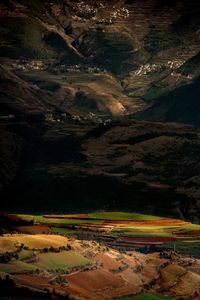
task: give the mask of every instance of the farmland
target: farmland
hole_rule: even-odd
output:
[[[170,250],[176,250],[184,253],[198,256],[200,240],[200,226],[185,221],[165,218],[161,218],[156,216],[138,214],[122,212],[98,212],[98,213],[63,215],[39,215],[35,216],[27,215],[18,215],[17,217],[29,223],[27,226],[18,226],[16,230],[22,233],[35,232],[34,228],[37,228],[37,233],[44,233],[44,225],[49,233],[64,236],[71,236],[80,239],[96,240],[115,248],[116,249],[136,250],[147,251],[151,248],[159,250],[161,249]]]
[[[0,283],[4,292],[9,287],[9,293],[16,293],[20,295],[40,295],[41,300],[47,296],[54,299],[72,298],[105,300],[104,299],[130,300],[171,299],[198,299],[200,282],[199,272],[200,268],[199,252],[200,246],[200,226],[185,221],[124,212],[96,212],[90,213],[55,215],[10,215],[4,214],[0,216],[2,236],[0,238]]]

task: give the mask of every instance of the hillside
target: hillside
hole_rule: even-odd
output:
[[[163,1],[149,0],[145,2],[137,1],[103,1],[96,4],[92,1],[79,1],[75,3],[70,1],[41,1],[33,2],[26,0],[16,0],[14,1],[3,1],[0,7],[0,18],[1,26],[0,37],[1,41],[0,52],[2,63],[18,73],[23,79],[30,80],[40,88],[57,85],[57,93],[62,102],[66,102],[67,108],[72,110],[74,108],[82,115],[91,111],[95,113],[116,115],[127,114],[140,110],[169,92],[192,81],[199,74],[198,57],[200,49],[199,32],[200,26],[198,16],[200,7],[197,1]],[[79,100],[75,95],[81,91],[84,96]],[[32,69],[32,77],[27,78],[26,73]],[[65,93],[70,95],[69,100],[64,97]],[[57,79],[52,74],[60,75]]]
[[[11,200],[3,202],[2,209],[7,210],[10,206],[14,211],[19,209],[27,211],[30,203],[33,210],[38,211],[53,211],[93,209],[103,208],[108,209],[123,209],[154,213],[188,219],[199,223],[198,201],[199,195],[199,130],[189,126],[170,124],[157,124],[145,122],[123,122],[118,121],[105,125],[96,125],[92,122],[84,125],[79,121],[66,120],[60,124],[50,121],[35,123],[28,121],[18,124],[13,120],[4,123],[2,139],[2,169],[1,174],[4,187],[4,197]],[[6,173],[12,166],[14,172]]]
[[[143,111],[139,113],[134,116],[138,119],[161,122],[176,122],[195,125],[198,126],[200,125],[200,78],[198,77],[194,82],[178,88],[171,92],[157,99],[153,105]],[[186,71],[187,66],[185,66]]]
[[[200,227],[179,220],[163,219],[158,217],[123,213],[101,213],[70,215],[46,215],[42,216],[20,215],[1,215],[0,220],[3,225],[3,230],[7,230],[10,234],[3,234],[0,238],[0,277],[1,295],[13,299],[67,299],[78,299],[89,300],[95,298],[99,300],[114,299],[144,300],[149,299],[156,300],[191,299],[198,300],[200,279],[199,272],[200,265],[198,248],[199,240],[191,240],[192,235],[199,239]],[[171,249],[176,246],[181,252]]]

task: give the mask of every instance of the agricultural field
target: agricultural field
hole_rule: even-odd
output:
[[[88,300],[93,299],[102,300],[106,299],[129,300],[148,300],[199,299],[200,291],[200,261],[199,257],[200,241],[200,226],[179,220],[163,218],[139,214],[120,212],[98,212],[90,213],[55,215],[11,215],[1,214],[0,219],[1,226],[0,247],[0,285],[5,293],[13,293],[21,296],[27,294],[27,300],[34,296],[39,295],[37,299],[45,299],[48,294],[49,299],[84,299]]]
[[[16,217],[28,223],[26,226],[19,226],[16,228],[18,232],[25,233],[49,233],[64,236],[71,236],[80,239],[95,239],[117,249],[138,250],[147,252],[152,250],[175,250],[190,255],[199,256],[200,236],[200,225],[196,225],[185,221],[148,215],[120,212],[96,212],[98,213],[62,215],[39,215],[35,216],[29,215],[19,215]]]

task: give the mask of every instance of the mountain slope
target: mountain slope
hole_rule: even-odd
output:
[[[199,68],[192,69],[191,64],[196,66],[196,60],[191,59],[199,56],[200,47],[199,32],[200,28],[199,15],[200,7],[197,1],[164,1],[160,2],[156,0],[140,1],[105,1],[95,3],[91,1],[71,1],[63,0],[49,2],[38,0],[34,3],[28,0],[16,0],[14,1],[3,1],[0,7],[0,21],[1,25],[0,36],[1,41],[0,50],[0,56],[10,61],[12,58],[11,66],[14,72],[21,67],[26,68],[22,63],[24,58],[31,63],[37,60],[42,60],[44,69],[49,71],[48,77],[50,78],[52,73],[60,74],[63,78],[72,75],[70,70],[75,70],[77,77],[86,71],[95,76],[96,73],[112,75],[121,88],[121,94],[114,97],[97,89],[98,93],[93,93],[87,98],[85,110],[76,105],[76,113],[91,112],[98,114],[116,114],[115,110],[109,108],[116,104],[118,115],[128,114],[139,110],[169,92],[189,82],[197,76]],[[185,67],[190,64],[190,74],[181,70],[181,66]],[[94,83],[92,78],[87,78],[85,85]],[[80,87],[73,92],[76,93]]]
[[[1,115],[5,116],[12,113],[17,114],[24,114],[38,112],[47,112],[55,109],[57,105],[49,93],[38,89],[34,86],[29,84],[5,68],[0,65],[0,97]]]
[[[16,0],[2,2],[0,6],[0,58],[2,66],[0,70],[0,117],[1,145],[0,191],[4,201],[1,209],[30,209],[30,203],[33,210],[37,211],[48,209],[61,211],[78,209],[126,209],[185,218],[199,222],[199,167],[199,129],[188,125],[169,123],[173,121],[199,126],[199,63],[200,41],[199,3],[195,1],[106,1],[99,2],[89,1],[43,1]],[[140,118],[149,122],[134,120]],[[162,124],[149,121],[166,122]]]
[[[190,124],[200,126],[200,78],[198,78],[192,83],[178,88],[166,95],[157,100],[151,107],[136,115],[136,118],[145,120],[167,122],[177,122]]]
[[[32,125],[29,121],[23,125],[23,130],[20,125],[9,121],[4,127],[7,152],[16,167],[2,190],[2,195],[5,200],[2,209],[7,209],[8,206],[15,210],[19,207],[26,211],[31,203],[32,211],[55,211],[94,209],[104,208],[108,210],[119,209],[133,210],[176,217],[189,219],[199,223],[198,199],[200,194],[199,189],[199,135],[199,130],[189,126],[170,124],[156,124],[145,122],[117,122],[112,124],[97,126],[93,124],[74,123],[70,121],[55,125],[49,122]],[[10,133],[15,133],[17,146],[22,143],[17,161],[13,156],[7,145],[14,140]],[[3,159],[8,162],[8,158],[4,154]]]

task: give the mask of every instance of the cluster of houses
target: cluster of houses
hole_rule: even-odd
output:
[[[174,61],[169,61],[167,62],[167,66],[172,69],[177,69],[181,67],[185,62],[184,60],[172,60]]]
[[[82,19],[90,19],[96,15],[98,11],[98,9],[88,4],[83,1],[78,1],[74,3],[73,2],[72,9],[76,16],[81,18]]]
[[[111,119],[106,115],[94,114],[96,113],[90,112],[84,116],[76,115],[74,114],[70,116],[69,114],[62,112],[64,113],[56,114],[51,112],[47,112],[45,115],[45,121],[47,122],[58,123],[62,123],[70,119],[78,123],[86,121],[86,122],[88,121],[93,122],[97,124],[105,125],[105,126],[111,122]]]
[[[89,112],[87,116],[82,117],[78,115],[72,115],[72,120],[79,122],[86,121],[90,121],[91,123],[91,121],[97,124],[103,125],[105,126],[111,122],[111,119],[106,115],[102,115],[96,114],[92,112]]]
[[[92,66],[88,66],[80,64],[70,66],[65,64],[61,64],[61,65],[48,66],[48,70],[52,72],[63,72],[80,73],[82,72],[90,74],[106,73],[106,70],[98,67]]]
[[[124,7],[120,8],[115,8],[117,7],[113,6],[109,14],[109,10],[106,11],[106,16],[102,18],[102,11],[106,8],[104,4],[100,2],[97,7],[94,7],[90,5],[85,3],[84,1],[80,1],[73,5],[73,13],[72,18],[74,21],[81,22],[87,22],[87,20],[93,21],[94,23],[99,24],[109,25],[113,24],[116,19],[125,19],[129,17],[130,13],[128,9]]]
[[[167,61],[166,63],[160,64],[146,64],[141,66],[136,70],[133,72],[132,73],[133,76],[141,76],[150,74],[150,73],[158,71],[164,69],[170,69],[175,70],[181,67],[184,63],[184,61],[180,60],[174,60],[172,61]]]
[[[25,70],[23,71],[30,70],[37,70],[35,71],[44,70],[46,68],[44,62],[41,60],[29,60],[24,59],[20,60],[17,60],[11,64],[12,65],[10,66],[16,70]]]
[[[12,62],[11,67],[16,70],[21,71],[30,71],[28,70],[38,71],[47,70],[51,72],[67,72],[78,73],[82,72],[90,74],[106,73],[106,70],[95,66],[87,66],[80,64],[78,64],[70,66],[66,64],[62,64],[46,63],[41,60],[27,60],[23,59],[21,60],[16,60]]]
[[[130,15],[130,13],[128,9],[124,7],[122,8],[121,8],[114,10],[111,14],[111,19],[116,19],[120,18],[125,19],[129,17]]]

